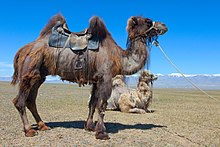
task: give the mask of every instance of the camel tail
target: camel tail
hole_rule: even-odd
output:
[[[15,71],[12,77],[11,85],[12,83],[12,85],[16,85],[18,82],[18,75],[16,71]]]
[[[15,56],[14,61],[14,72],[12,78],[11,85],[16,85],[18,82],[18,63],[17,65],[18,61],[17,63],[19,56],[18,52]]]
[[[89,22],[90,22],[90,25],[88,31],[94,36],[98,38],[99,38],[100,42],[101,41],[106,38],[107,35],[111,35],[110,34],[107,29],[104,23],[101,18],[100,18],[96,16],[95,16],[91,18]]]

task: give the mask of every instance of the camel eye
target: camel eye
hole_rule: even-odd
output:
[[[154,24],[153,23],[151,20],[148,24],[149,28],[150,27]]]
[[[149,19],[145,19],[145,21],[150,28],[153,24],[153,22]]]

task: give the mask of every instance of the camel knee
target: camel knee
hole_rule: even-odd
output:
[[[21,100],[16,97],[16,99],[15,97],[12,101],[16,109],[21,113],[23,113],[23,112],[25,108],[25,101]]]
[[[104,115],[104,113],[106,109],[108,104],[106,99],[103,99],[99,101],[97,106],[99,107],[97,107],[99,112]]]

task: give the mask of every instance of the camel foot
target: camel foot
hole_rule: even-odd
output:
[[[111,139],[110,138],[106,132],[99,132],[95,134],[96,139],[105,140]]]
[[[146,112],[149,113],[153,113],[155,111],[153,110],[148,110],[147,108]]]
[[[147,113],[143,110],[140,110],[139,113],[141,114],[145,114]]]
[[[137,108],[133,108],[131,109],[127,112],[132,113],[145,114],[146,113],[145,110]]]
[[[84,128],[86,131],[90,131],[94,132],[95,130],[95,126],[93,122],[91,122],[87,121],[84,126]]]
[[[46,126],[44,122],[40,121],[38,124],[38,129],[41,131],[50,130],[51,128],[47,126]]]
[[[27,130],[25,132],[25,136],[28,137],[32,137],[37,135],[38,134],[36,130],[32,129]]]

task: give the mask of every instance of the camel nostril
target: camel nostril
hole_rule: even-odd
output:
[[[166,28],[162,28],[164,29],[159,29],[158,28],[157,33],[161,35],[167,32],[169,30]]]
[[[161,35],[167,32],[168,30],[168,29],[165,24],[162,23],[157,26],[158,28],[158,33]]]
[[[167,25],[164,25],[163,32],[163,34],[167,32],[168,30],[169,29],[165,26]]]

